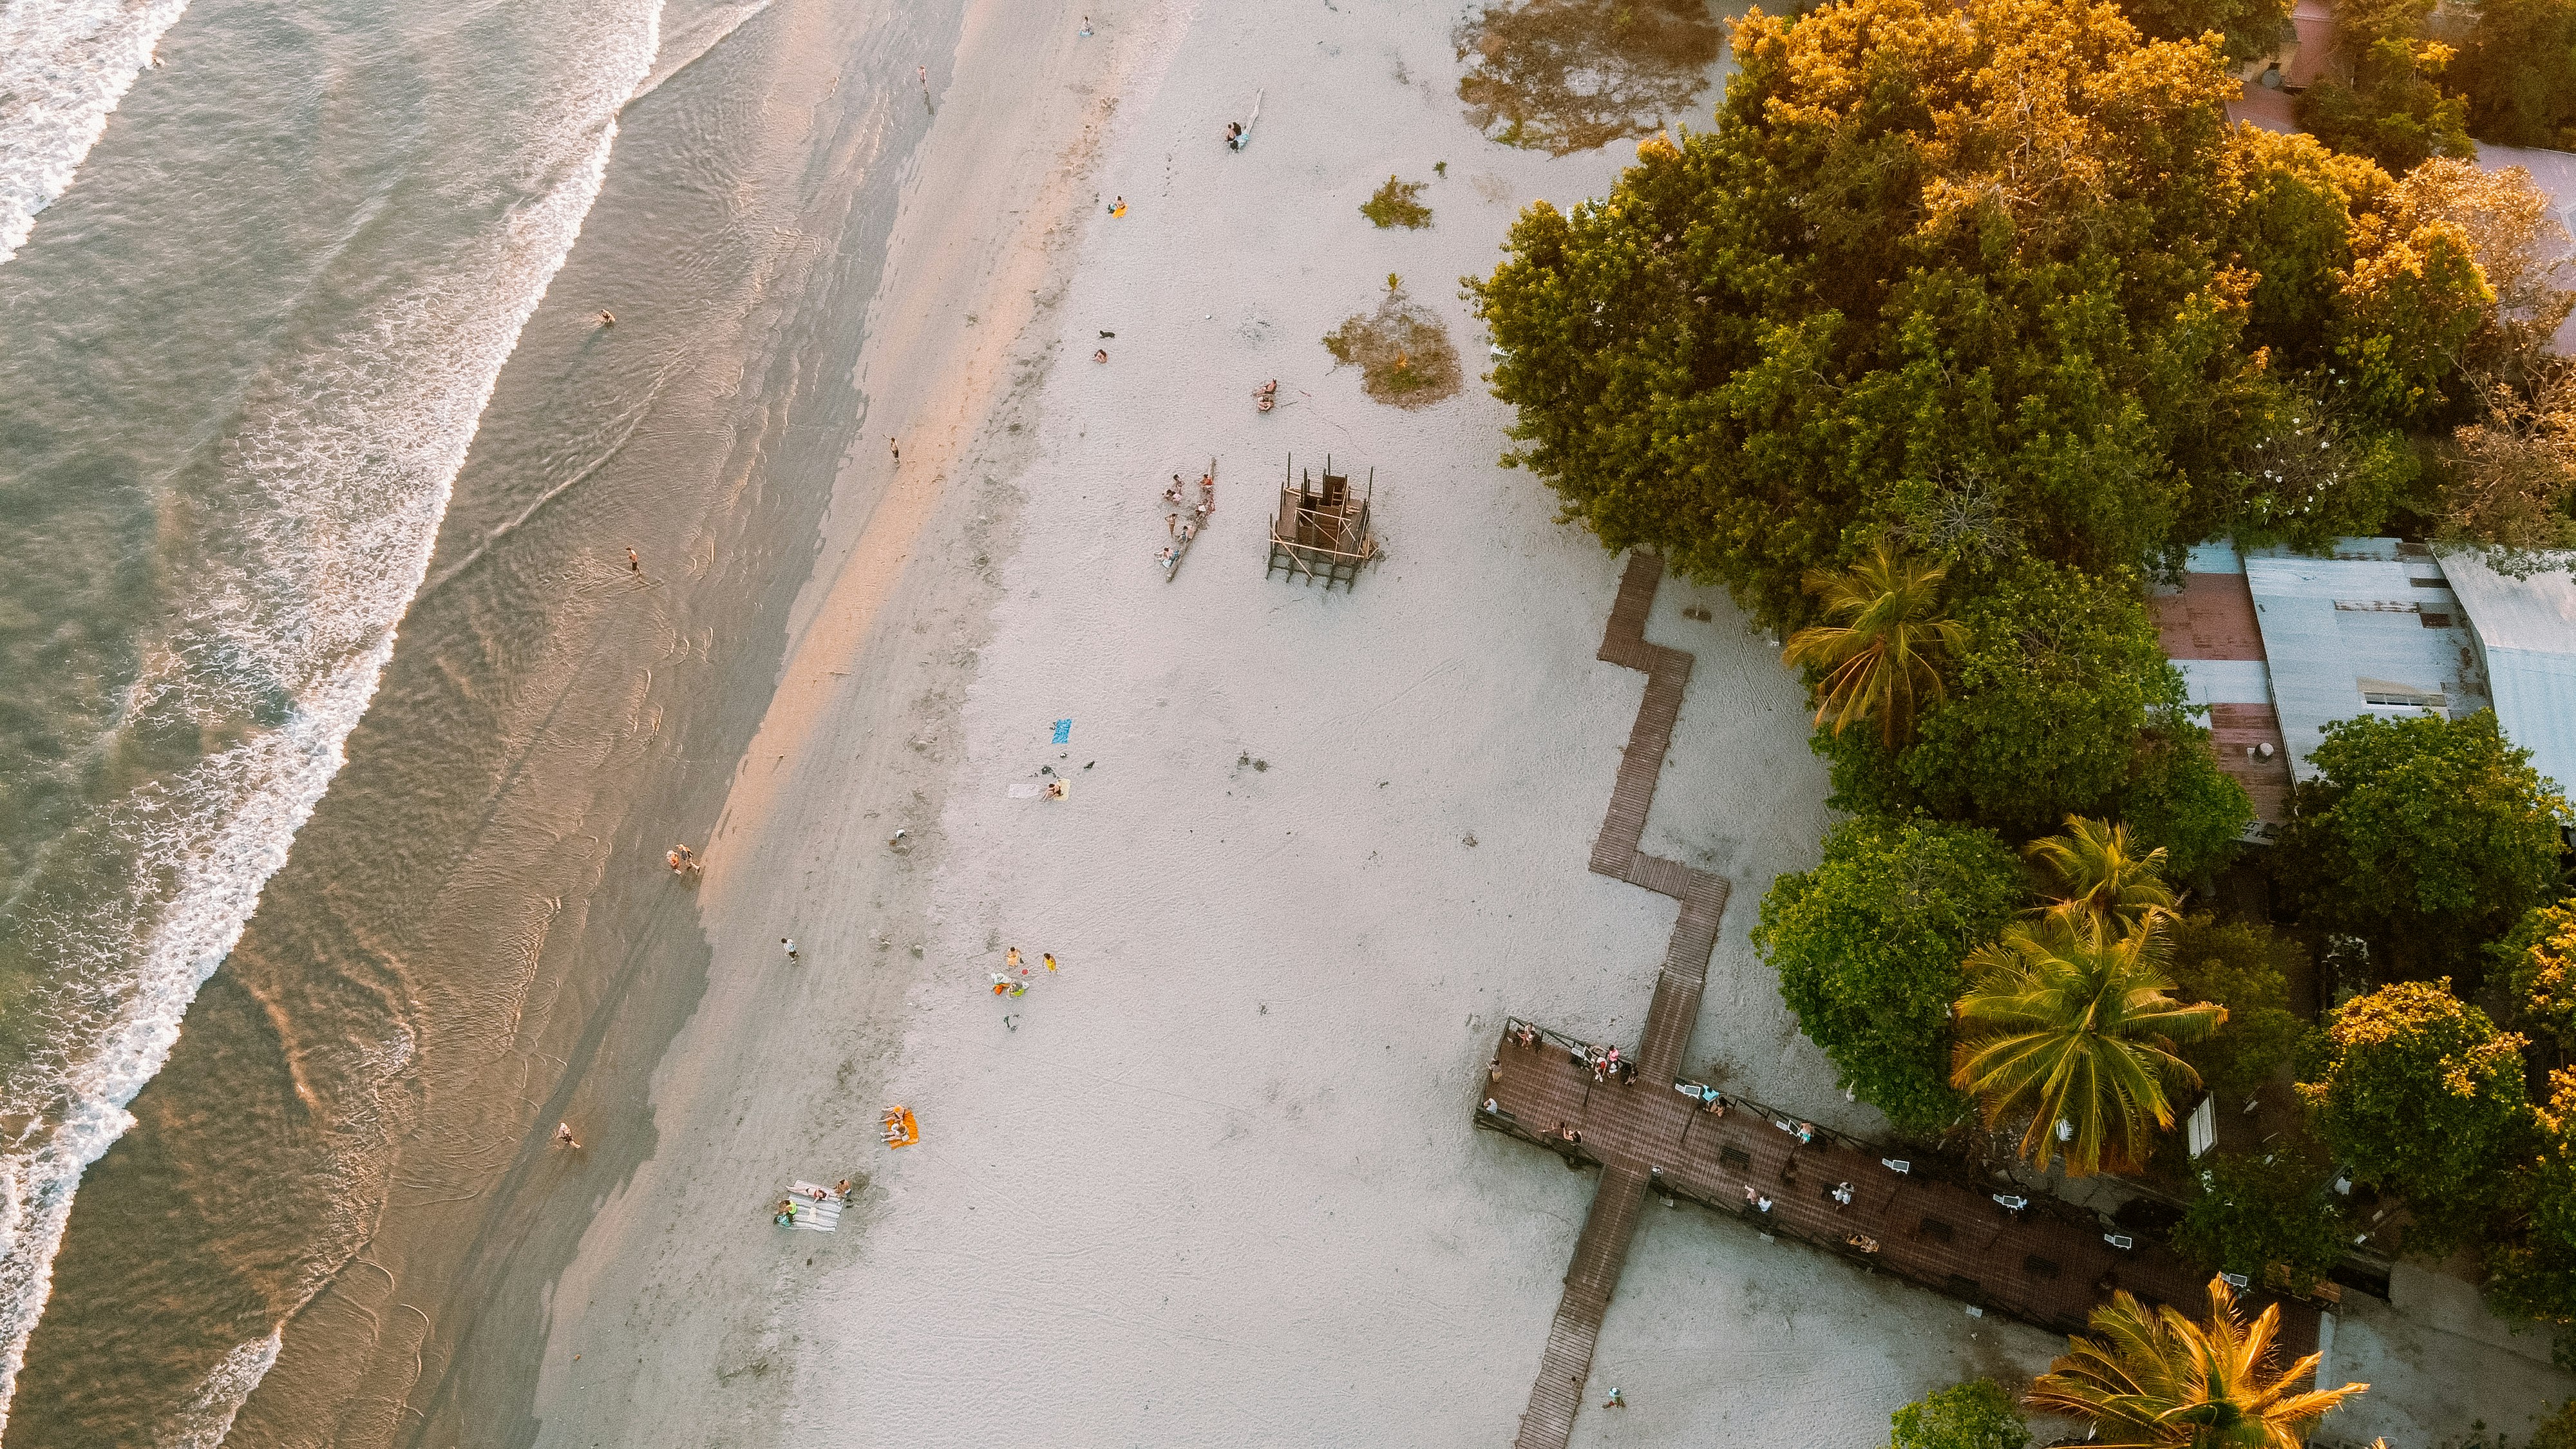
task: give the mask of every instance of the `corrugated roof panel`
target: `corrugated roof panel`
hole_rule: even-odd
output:
[[[2442,561],[2483,652],[2500,726],[2511,743],[2531,751],[2535,766],[2565,788],[2576,788],[2576,582],[2564,569],[2519,580],[2498,575],[2474,554],[2455,554]]]
[[[2300,779],[2314,775],[2306,759],[2329,723],[2361,714],[2461,716],[2487,706],[2487,684],[2470,634],[2449,590],[2424,585],[2442,580],[2441,567],[2433,559],[2402,556],[2392,540],[2338,540],[2336,558],[2318,559],[2265,551],[2246,558],[2247,577],[2269,665],[2269,683],[2285,744]]]

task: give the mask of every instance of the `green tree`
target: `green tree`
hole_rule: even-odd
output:
[[[2355,935],[2371,942],[2381,978],[2450,975],[2473,981],[2483,974],[2486,944],[2507,934],[2531,908],[2560,894],[2560,828],[2572,818],[2564,795],[2531,767],[2529,753],[2504,741],[2491,710],[2461,718],[2360,716],[2334,723],[2309,757],[2318,777],[2298,785],[2274,858],[2303,923],[2317,930]]]
[[[2062,1151],[2070,1176],[2144,1162],[2157,1131],[2171,1130],[2174,1097],[2198,1078],[2175,1052],[2176,1043],[2203,1038],[2226,1017],[2223,1006],[2177,1003],[2162,970],[2161,916],[2153,913],[2121,930],[2100,915],[2052,915],[2014,926],[1967,958],[1968,988],[1955,1005],[1958,1028],[1951,1085],[1980,1098],[1988,1124],[2026,1120],[2020,1152],[2043,1169]]]
[[[2492,950],[2504,969],[2515,1024],[2552,1042],[2563,1052],[2576,1054],[2576,897],[2532,910],[2512,934]]]
[[[2357,1180],[2402,1194],[2417,1213],[2409,1243],[2437,1247],[2452,1241],[2501,1195],[2501,1165],[2510,1159],[2528,1112],[2520,1037],[2500,1032],[2483,1012],[2460,1001],[2444,982],[2399,981],[2346,1003],[2305,1048],[2299,1093],[2309,1106],[2320,1137]]]
[[[1845,821],[1828,833],[1817,868],[1780,876],[1765,895],[1752,940],[1780,974],[1782,994],[1808,1036],[1828,1055],[1841,1079],[1907,1132],[1932,1133],[1954,1124],[1968,1105],[1947,1087],[1948,1010],[1964,985],[1960,961],[1976,943],[1990,938],[2023,902],[2022,870],[2011,852],[1988,832],[1960,826],[1861,817]]]
[[[2496,145],[2576,149],[2576,0],[2480,0],[2475,31],[2453,68],[2468,101],[2468,128],[2476,137]]]
[[[2368,157],[2392,173],[2404,171],[2434,155],[2467,157],[2475,152],[2466,130],[2467,102],[2444,90],[2437,79],[2454,56],[2450,47],[2422,39],[2435,0],[2344,0],[2335,7],[2338,56],[2349,69],[2352,79],[2321,78],[2298,95],[2295,108],[2299,125],[2334,149]]]
[[[2032,559],[2002,577],[1991,591],[1961,607],[1969,642],[1956,656],[1953,691],[1920,722],[1917,741],[1896,762],[1910,795],[1938,815],[1974,820],[2013,835],[2035,834],[2074,814],[2099,814],[2117,805],[2137,763],[2142,730],[2152,721],[2177,716],[2186,699],[2180,675],[2167,661],[2133,579],[2122,571],[2099,577]]]
[[[2141,843],[2166,851],[2171,875],[2184,881],[2205,881],[2237,854],[2245,828],[2255,819],[2252,801],[2242,785],[2224,772],[2214,754],[2209,731],[2176,710],[2161,709],[2152,714],[2133,752],[2129,781],[2120,798],[2120,811]]]
[[[1889,1449],[2027,1449],[2031,1436],[2009,1393],[1989,1379],[1963,1382],[1896,1410],[1891,1417],[1892,1434]]]
[[[2576,1326],[2576,1072],[2561,1070],[2552,1075],[2552,1096],[2547,1106],[2534,1114],[2539,1145],[2535,1160],[2515,1179],[2514,1194],[2519,1233],[2489,1250],[2489,1301],[2506,1314],[2562,1327]]]
[[[2166,929],[2171,944],[2168,966],[2180,998],[2226,1006],[2229,1019],[2207,1039],[2181,1047],[2181,1054],[2199,1073],[2210,1092],[2231,1108],[2241,1103],[2292,1057],[2306,1028],[2288,1008],[2288,977],[2307,970],[2302,946],[2260,922],[2220,922],[2206,912],[2170,920]]]
[[[1821,600],[1826,622],[1802,628],[1786,642],[1783,662],[1812,671],[1820,728],[1830,719],[1836,734],[1855,721],[1878,720],[1882,743],[1891,747],[1912,734],[1914,718],[1925,703],[1941,698],[1943,687],[1936,661],[1962,643],[1966,630],[1953,620],[1936,616],[1945,569],[1898,557],[1883,541],[1848,571],[1812,570],[1806,587]]]
[[[2338,1201],[2327,1185],[2332,1168],[2285,1148],[2262,1156],[2217,1156],[2198,1172],[2198,1190],[2173,1234],[2175,1246],[2205,1269],[2235,1273],[2259,1284],[2271,1284],[2276,1267],[2286,1274],[2288,1288],[2304,1293],[2322,1281],[2343,1256],[2349,1234]]]
[[[2262,381],[2289,384],[2318,371],[2332,360],[2331,326],[2338,307],[2342,279],[2351,266],[2354,216],[2377,206],[2395,187],[2391,177],[2368,159],[2331,150],[2309,135],[2243,128],[2222,152],[2219,246],[2248,280],[2246,346],[2264,348],[2271,362]]]
[[[2167,853],[2161,848],[2140,852],[2124,825],[2070,815],[2065,822],[2065,833],[2032,841],[2023,851],[2040,878],[2042,895],[2050,902],[2049,913],[2074,917],[2093,916],[2128,928],[2149,915],[2173,913],[2179,902],[2161,874]]]
[[[2124,0],[2123,10],[2146,36],[2160,40],[2192,40],[2209,31],[2225,35],[2225,53],[2231,61],[2259,60],[2275,50],[2290,12],[2289,0]]]
[[[2274,1361],[2280,1307],[2267,1306],[2250,1327],[2242,1322],[2225,1281],[2212,1278],[2208,1319],[2196,1321],[2170,1306],[2151,1311],[2125,1290],[2089,1315],[2090,1336],[2070,1339],[2070,1350],[2035,1381],[2024,1402],[2032,1409],[2091,1425],[2094,1442],[2111,1449],[2171,1446],[2179,1449],[2299,1449],[2316,1420],[2343,1399],[2366,1390],[2366,1384],[2300,1391],[2319,1366],[2319,1354],[2309,1354],[2282,1371]]]
[[[1755,11],[1735,31],[1738,65],[1713,133],[1647,142],[1606,199],[1563,212],[1539,203],[1515,222],[1501,266],[1467,287],[1503,353],[1490,382],[1518,411],[1510,462],[1536,471],[1610,548],[1648,543],[1693,577],[1722,579],[1759,618],[1792,626],[1809,617],[1800,581],[1891,533],[1934,557],[1995,560],[2026,549],[2096,573],[2130,565],[2171,538],[2195,479],[2232,488],[2226,400],[2258,373],[2238,349],[2245,277],[2220,250],[2227,206],[2256,189],[2236,175],[2222,103],[2240,88],[2217,50],[2183,42],[2147,44],[2102,0],[1842,0],[1789,21]]]

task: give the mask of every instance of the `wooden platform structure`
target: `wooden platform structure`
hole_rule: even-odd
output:
[[[1360,570],[1377,558],[1380,550],[1370,519],[1374,480],[1372,468],[1366,486],[1354,492],[1348,476],[1335,473],[1328,454],[1321,478],[1298,472],[1291,456],[1270,530],[1268,561],[1264,573],[1284,568],[1292,578],[1321,579],[1329,590],[1337,582],[1348,588],[1354,585]]]
[[[2081,1328],[2086,1311],[2118,1286],[2148,1299],[2198,1308],[2206,1279],[2170,1253],[2142,1242],[2120,1247],[2091,1215],[2055,1199],[2035,1199],[2016,1211],[1995,1198],[1996,1188],[1961,1169],[1920,1160],[1898,1171],[1880,1151],[1739,1098],[1722,1114],[1705,1109],[1704,1089],[1679,1077],[1729,890],[1724,878],[1642,852],[1640,841],[1694,656],[1646,641],[1642,631],[1662,574],[1659,558],[1632,554],[1597,657],[1649,674],[1590,869],[1677,899],[1681,906],[1634,1058],[1634,1078],[1595,1080],[1593,1046],[1538,1028],[1535,1046],[1520,1046],[1514,1020],[1497,1051],[1503,1076],[1480,1089],[1474,1125],[1538,1144],[1601,1175],[1515,1440],[1516,1449],[1563,1449],[1582,1401],[1598,1334],[1649,1193],[1741,1216],[1768,1235],[1795,1237],[1849,1258],[1866,1271],[1888,1271],[1986,1310],[2066,1331]],[[2319,1321],[2312,1306],[2285,1302],[2282,1347],[2293,1356],[2312,1349]],[[1767,1212],[1744,1199],[1746,1187],[1772,1204]],[[1847,1180],[1853,1201],[1845,1206],[1832,1195]],[[2249,1292],[2249,1313],[2271,1300]]]

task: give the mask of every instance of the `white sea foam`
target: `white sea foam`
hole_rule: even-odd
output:
[[[158,39],[186,8],[187,0],[0,0],[0,263],[5,263],[28,237],[36,215],[68,189],[79,166],[140,71],[150,65]]]
[[[208,1373],[177,1418],[156,1434],[155,1449],[218,1449],[249,1392],[274,1365],[282,1347],[282,1332],[274,1329],[267,1337],[238,1345]]]
[[[135,688],[138,706],[204,698],[209,716],[239,718],[245,681],[288,703],[283,721],[159,784],[114,802],[94,827],[132,845],[145,866],[133,897],[96,904],[85,917],[28,923],[89,1010],[63,1013],[51,1063],[61,1101],[25,1139],[0,1144],[0,1430],[83,1170],[133,1124],[125,1107],[166,1061],[190,1000],[240,937],[263,888],[331,781],[393,649],[395,628],[422,582],[451,489],[505,361],[574,242],[604,179],[620,108],[647,76],[658,45],[659,2],[635,14],[598,18],[593,35],[565,38],[597,67],[553,94],[551,113],[517,118],[528,143],[509,174],[557,178],[465,256],[375,315],[369,326],[316,347],[264,390],[224,456],[225,492],[267,504],[211,555],[202,595]],[[275,1357],[275,1340],[235,1351],[202,1386],[186,1424],[217,1425],[214,1442]]]

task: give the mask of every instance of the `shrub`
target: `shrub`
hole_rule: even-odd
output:
[[[1991,1380],[1981,1379],[1959,1384],[1898,1409],[1891,1417],[1891,1449],[2026,1449],[2031,1437],[2011,1395]]]
[[[1401,181],[1391,174],[1387,181],[1359,210],[1380,229],[1398,226],[1414,229],[1428,227],[1432,220],[1432,210],[1419,201],[1419,196],[1427,188],[1427,183]]]

